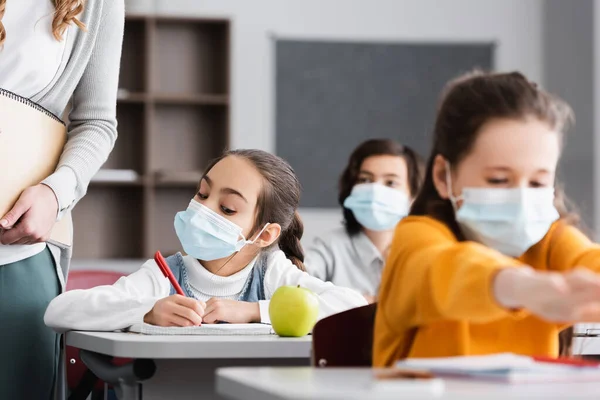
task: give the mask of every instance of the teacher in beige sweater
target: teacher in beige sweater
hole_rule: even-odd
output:
[[[106,160],[117,138],[116,98],[124,23],[124,0],[0,0],[0,88],[37,103],[57,116],[61,116],[72,99],[72,109],[69,114],[68,139],[56,171],[39,184],[25,190],[16,204],[5,216],[0,215],[0,318],[2,325],[0,332],[0,399],[52,399],[58,367],[59,337],[44,325],[43,316],[48,303],[64,289],[71,252],[71,248],[59,248],[46,242],[53,225],[68,213],[85,194],[91,178]]]

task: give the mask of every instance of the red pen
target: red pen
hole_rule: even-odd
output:
[[[543,356],[535,356],[532,357],[534,361],[544,363],[551,363],[567,365],[579,367],[599,367],[600,363],[598,362],[586,360],[581,359],[572,357],[563,357],[555,358]]]
[[[175,278],[166,261],[159,250],[155,254],[154,259],[160,269],[165,277],[169,279],[170,283],[172,284],[176,291],[180,295],[185,296],[185,295],[182,289]]]

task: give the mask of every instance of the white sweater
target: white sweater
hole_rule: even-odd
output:
[[[110,331],[124,329],[142,321],[146,313],[150,311],[157,300],[169,296],[170,290],[170,283],[162,274],[154,260],[149,260],[136,272],[120,279],[113,285],[84,290],[74,290],[63,293],[51,302],[44,317],[45,324],[58,331],[75,330]],[[349,309],[367,304],[363,296],[353,290],[335,286],[329,282],[324,282],[301,271],[287,259],[281,250],[270,253],[264,280],[265,298],[270,299],[277,288],[287,285],[299,285],[312,291],[319,296],[319,319]],[[199,262],[191,257],[187,256],[183,258],[189,273],[190,284],[195,288],[194,292],[202,300],[207,300],[212,297],[233,298],[243,290],[245,279],[252,269],[250,265],[234,275],[227,277],[216,276],[205,270]],[[259,301],[261,322],[270,323],[268,310],[269,300]]]
[[[72,26],[68,29],[65,46],[72,40],[68,57],[61,59],[65,66],[60,66],[49,82],[30,99],[60,117],[71,99],[72,105],[68,120],[68,138],[56,171],[42,182],[52,188],[57,197],[60,210],[59,217],[70,211],[85,194],[92,177],[106,160],[114,145],[117,136],[116,103],[124,24],[124,0],[86,0],[83,14],[78,17],[86,26],[85,31]],[[39,29],[46,29],[42,20],[33,21],[36,13],[30,10],[31,6],[25,10],[21,7],[24,0],[9,0],[6,5],[7,31],[6,47],[3,57],[9,57],[8,52],[12,43],[28,46],[12,23],[17,20],[25,26],[29,21],[38,24]],[[68,270],[71,251],[48,244],[55,258],[57,271],[62,287]],[[19,10],[28,14],[20,16],[12,13]],[[3,63],[8,58],[1,58]],[[25,257],[21,253],[18,258]]]

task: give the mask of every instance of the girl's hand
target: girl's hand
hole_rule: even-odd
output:
[[[215,298],[211,298],[206,303],[206,308],[203,320],[206,323],[216,323],[220,322],[237,323],[257,323],[261,321],[260,314],[259,304],[257,303]]]
[[[576,269],[564,274],[554,273],[536,272],[531,269],[511,268],[500,271],[494,280],[494,292],[499,303],[508,308],[525,308],[535,315],[545,320],[553,322],[600,322],[600,276],[586,269]]]
[[[58,202],[53,190],[49,187],[43,184],[39,184],[25,190],[11,210],[5,215],[0,217],[0,243],[7,245],[33,244],[47,241],[53,227],[56,222],[58,211]]]
[[[151,311],[144,316],[144,322],[150,324],[160,326],[176,326],[180,327],[191,326],[197,326],[201,324],[203,320],[202,318],[205,313],[206,303],[176,294],[157,301]]]

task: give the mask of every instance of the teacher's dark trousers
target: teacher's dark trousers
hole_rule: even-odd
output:
[[[0,400],[51,400],[53,396],[54,386],[58,366],[59,336],[43,324],[43,316],[50,301],[60,293],[60,286],[56,271],[54,260],[47,247],[44,251],[30,258],[10,264],[0,266]]]

